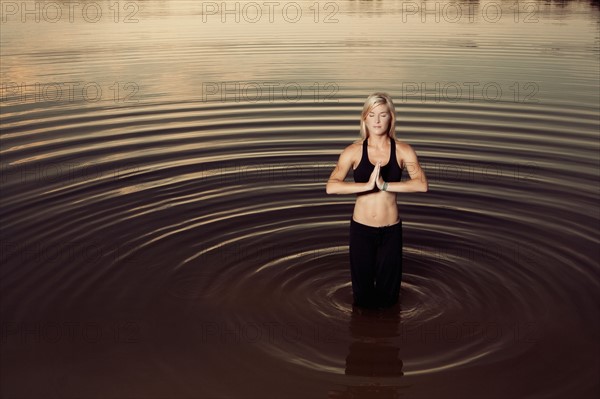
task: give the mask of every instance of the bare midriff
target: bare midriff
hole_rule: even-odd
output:
[[[369,226],[378,227],[382,227],[395,224],[400,221],[396,199],[396,193],[390,192],[379,191],[377,192],[357,194],[357,196],[352,218],[358,222]]]

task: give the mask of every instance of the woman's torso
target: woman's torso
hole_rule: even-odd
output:
[[[378,227],[390,225],[397,223],[400,221],[396,199],[397,193],[386,191],[380,191],[375,185],[374,189],[368,192],[359,193],[358,192],[352,218],[358,222],[366,225]],[[385,151],[376,152],[376,149],[370,148],[371,155],[369,158],[369,152],[368,141],[366,138],[361,144],[361,150],[356,152],[353,168],[355,182],[367,182],[372,172],[375,167],[374,163],[381,161],[381,165],[380,173],[384,181],[391,182],[400,181],[402,170],[400,157],[397,156],[396,143],[394,139],[390,138],[389,148]]]

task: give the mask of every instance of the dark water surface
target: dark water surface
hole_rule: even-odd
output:
[[[69,19],[67,5],[54,2],[2,2],[1,194],[1,394],[7,398],[590,398],[599,392],[599,96],[600,41],[598,1],[462,1],[458,3],[382,1],[295,2],[303,11],[299,18],[288,1],[277,6],[271,23],[265,6],[261,17],[244,2],[222,21],[219,3],[177,1],[79,2]],[[398,138],[414,146],[430,182],[428,193],[397,194],[404,235],[404,273],[399,307],[379,312],[352,311],[347,235],[356,195],[326,195],[324,186],[343,148],[359,138],[359,118],[364,100],[373,91],[387,91],[396,101]],[[40,10],[40,22],[22,9]]]

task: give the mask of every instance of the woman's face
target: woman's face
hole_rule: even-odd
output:
[[[387,104],[379,104],[370,111],[367,115],[365,121],[367,129],[370,134],[372,133],[377,135],[382,134],[386,134],[389,129],[389,125],[391,120],[391,116]]]

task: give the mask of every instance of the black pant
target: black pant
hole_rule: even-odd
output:
[[[351,218],[349,241],[349,250],[354,306],[373,308],[394,306],[398,301],[402,275],[402,220],[390,226],[374,227],[362,224]]]

